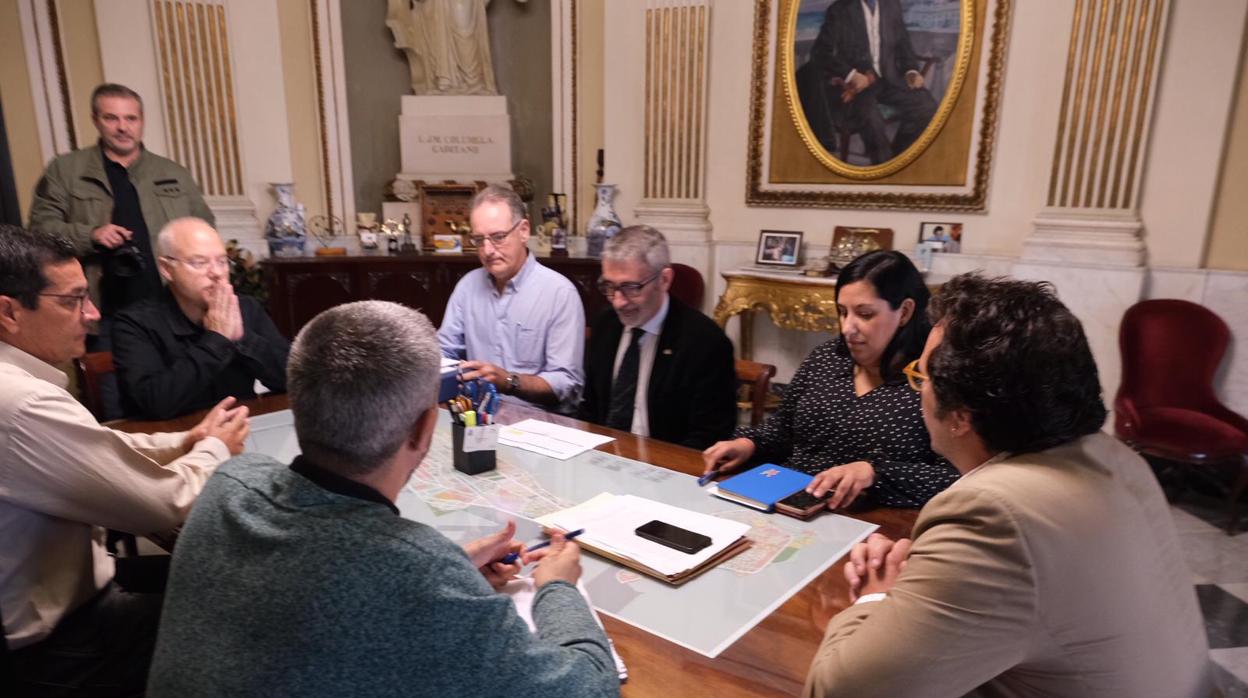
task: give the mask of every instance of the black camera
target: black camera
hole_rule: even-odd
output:
[[[141,252],[132,241],[127,241],[106,255],[104,261],[106,273],[113,276],[128,278],[138,276],[143,273],[146,267],[146,262]]]

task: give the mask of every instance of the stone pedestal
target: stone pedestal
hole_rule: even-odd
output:
[[[511,169],[510,125],[505,95],[492,96],[403,96],[399,122],[402,171],[398,178],[436,183],[448,180],[460,182],[485,181],[490,183],[510,181],[514,176]]]

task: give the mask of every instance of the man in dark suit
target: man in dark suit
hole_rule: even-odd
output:
[[[598,287],[611,302],[614,310],[602,314],[593,324],[586,357],[586,384],[578,416],[588,421],[701,450],[731,435],[736,422],[735,367],[731,342],[711,320],[668,294],[674,277],[667,242],[660,232],[646,225],[627,227],[607,242],[603,255],[603,270]]]
[[[809,60],[797,72],[798,90],[807,119],[820,142],[830,151],[835,147],[837,126],[861,135],[870,163],[879,164],[901,153],[918,138],[936,113],[937,103],[925,86],[921,61],[912,47],[899,0],[836,0],[827,10],[823,24],[811,50]],[[897,131],[890,143],[881,104],[896,110],[899,122]]]

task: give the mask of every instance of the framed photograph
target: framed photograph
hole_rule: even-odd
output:
[[[944,252],[960,252],[960,246],[962,238],[962,224],[950,222],[924,222],[920,224],[919,239],[920,244],[926,243],[932,250]]]
[[[756,257],[756,264],[789,267],[797,267],[801,252],[802,231],[785,231],[761,230],[759,239]]]
[[[979,211],[985,207],[1012,0],[876,0],[874,17],[867,18],[864,3],[851,0],[759,0],[755,1],[754,66],[746,197],[748,205]],[[875,26],[881,40],[872,44],[867,26]]]

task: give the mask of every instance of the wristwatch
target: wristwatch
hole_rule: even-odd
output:
[[[507,393],[514,393],[518,390],[520,383],[520,378],[518,374],[510,372],[506,380]]]

